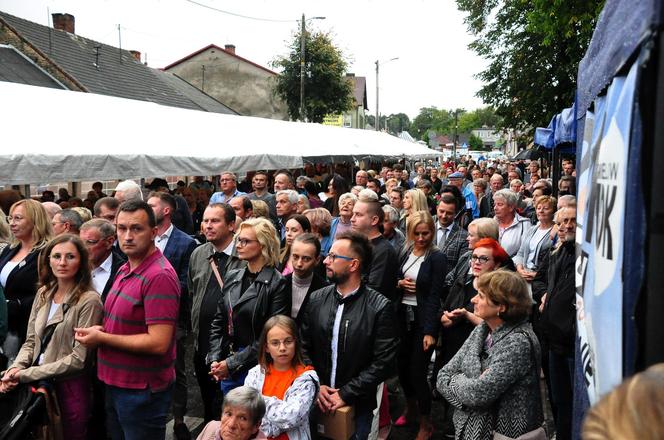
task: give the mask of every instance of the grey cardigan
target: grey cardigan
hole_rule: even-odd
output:
[[[525,269],[530,255],[530,243],[539,228],[540,224],[538,223],[532,226],[524,235],[522,239],[521,245],[517,254],[513,260],[515,265],[521,264]],[[534,259],[535,265],[535,271],[537,268],[539,259],[544,252],[551,247],[553,242],[550,237],[550,233],[548,233],[540,239],[536,246]]]
[[[543,419],[538,366],[540,355],[540,347],[530,324],[525,321],[516,325],[504,324],[496,329],[492,334],[493,346],[487,350],[485,342],[490,329],[485,322],[475,328],[457,354],[440,370],[437,380],[437,388],[455,409],[453,418],[457,439],[480,440],[492,440],[494,430],[509,437],[515,438],[541,426]],[[531,353],[534,348],[535,354]]]

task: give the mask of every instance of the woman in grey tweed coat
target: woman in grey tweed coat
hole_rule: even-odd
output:
[[[485,321],[475,328],[459,351],[439,373],[437,381],[438,390],[454,408],[455,439],[491,440],[495,431],[508,437],[515,438],[540,427],[543,420],[539,380],[540,347],[527,319],[532,304],[524,281],[520,276],[512,272],[500,270],[482,275],[478,280],[478,294],[472,299],[475,314]]]

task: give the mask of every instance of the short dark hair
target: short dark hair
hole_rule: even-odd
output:
[[[311,224],[308,218],[305,216],[301,214],[294,214],[289,217],[288,218],[284,224],[291,220],[294,220],[298,222],[304,231],[305,232],[311,232]]]
[[[448,192],[447,192],[442,194],[438,203],[454,204],[455,206],[455,211],[459,212],[460,207],[459,205],[459,201],[452,193]]]
[[[128,212],[132,213],[138,211],[143,211],[147,214],[149,226],[152,228],[156,227],[156,220],[154,212],[151,207],[148,203],[142,200],[136,199],[130,199],[120,204],[118,210],[117,216],[122,212]]]
[[[250,199],[246,196],[240,195],[242,196],[237,196],[242,202],[242,206],[245,211],[249,210],[253,210],[253,206]]]
[[[108,209],[115,210],[117,209],[120,203],[117,198],[111,197],[104,197],[99,199],[95,202],[93,210],[95,216],[99,216],[101,213],[101,207],[105,205]]]
[[[318,257],[321,251],[321,246],[320,241],[316,235],[312,233],[304,233],[297,236],[294,240],[294,242],[300,242],[305,244],[309,244],[314,246],[316,250],[315,256]]]
[[[391,192],[398,192],[401,198],[403,199],[404,193],[404,188],[402,187],[396,186],[391,189]]]
[[[170,206],[171,210],[171,215],[176,211],[177,207],[176,198],[169,193],[165,192],[152,191],[148,196],[148,200],[153,197],[159,198],[161,202],[165,203]]]
[[[223,210],[223,214],[224,220],[227,224],[231,224],[235,223],[236,219],[236,214],[234,210],[230,205],[223,203],[212,203],[206,208],[219,208]]]
[[[335,241],[342,240],[350,240],[350,248],[360,262],[360,267],[363,272],[367,269],[370,264],[372,257],[372,245],[368,238],[363,234],[353,231],[347,231],[337,235]]]

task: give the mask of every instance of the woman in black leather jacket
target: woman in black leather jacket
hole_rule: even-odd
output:
[[[431,406],[431,391],[427,382],[427,369],[440,327],[437,313],[445,294],[444,281],[447,270],[447,260],[445,254],[434,245],[435,227],[432,216],[426,211],[415,211],[408,218],[408,243],[401,255],[398,286],[402,294],[399,299],[397,319],[400,332],[401,343],[398,358],[399,378],[407,399],[407,408],[394,425],[401,426],[415,420],[419,411],[419,430],[416,440],[428,440],[434,431],[430,416]]]
[[[285,289],[286,284],[285,279],[275,268],[279,258],[279,243],[274,226],[265,218],[248,219],[241,224],[236,241],[236,249],[239,258],[248,262],[246,267],[228,273],[223,286],[222,296],[210,328],[210,350],[207,357],[207,363],[211,365],[210,374],[222,382],[222,392],[225,394],[232,389],[243,384],[248,370],[257,364],[257,346],[259,337],[265,323],[270,317],[281,314],[288,315],[290,311],[290,301]]]

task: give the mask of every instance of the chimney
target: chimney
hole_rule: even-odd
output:
[[[73,15],[66,13],[53,13],[52,16],[53,25],[54,29],[61,30],[73,34],[75,33],[75,18]]]
[[[140,63],[141,61],[141,52],[139,51],[133,50],[128,51],[130,52],[136,61]]]
[[[235,54],[235,49],[236,49],[235,45],[231,44],[226,44],[225,46],[225,50],[230,53]]]

